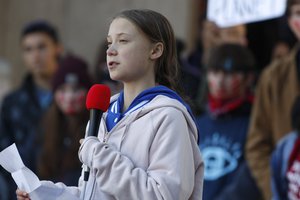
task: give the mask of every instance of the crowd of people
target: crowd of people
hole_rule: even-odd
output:
[[[287,0],[286,23],[297,40],[291,44],[292,39],[281,39],[274,42],[268,54],[270,58],[268,64],[262,68],[252,43],[249,39],[248,26],[244,24],[226,28],[220,28],[211,21],[201,20],[199,42],[194,51],[187,56],[183,56],[184,42],[174,37],[171,26],[165,18],[158,13],[147,10],[135,10],[123,11],[114,18],[110,25],[107,42],[100,44],[95,65],[95,73],[91,77],[89,65],[79,56],[65,52],[56,29],[48,21],[33,21],[24,26],[21,36],[21,47],[24,63],[28,72],[19,88],[7,95],[2,101],[0,117],[0,151],[15,142],[25,165],[37,174],[39,178],[55,182],[62,182],[69,186],[77,186],[82,169],[82,162],[92,169],[92,176],[100,189],[96,192],[90,191],[97,197],[107,199],[115,197],[153,199],[159,196],[163,199],[198,199],[201,195],[203,200],[270,200],[300,200],[300,82],[300,54],[298,41],[300,40],[300,0]],[[85,107],[85,99],[90,86],[95,83],[102,83],[111,87],[112,95],[111,103],[105,116],[100,125],[99,139],[88,138],[79,144],[80,139],[84,138],[89,115]],[[0,175],[0,199],[16,199],[16,189],[18,199],[29,198],[19,190],[9,174],[1,168]],[[126,68],[120,71],[115,70],[121,64],[125,63]],[[99,164],[104,153],[107,157]],[[111,188],[118,178],[119,183]]]

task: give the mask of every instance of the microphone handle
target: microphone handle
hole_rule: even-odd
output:
[[[87,136],[93,136],[97,137],[99,129],[101,119],[103,112],[103,111],[95,109],[91,109],[90,112],[90,120],[88,129],[87,134]]]
[[[86,137],[90,136],[94,136],[97,137],[99,129],[101,118],[103,114],[103,111],[95,109],[91,109],[90,112],[90,118],[88,130],[86,136]],[[89,173],[90,171],[89,167],[85,166],[84,167],[84,177],[83,177],[85,182],[87,182],[89,177]]]

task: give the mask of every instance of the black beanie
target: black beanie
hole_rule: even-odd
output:
[[[243,72],[251,72],[255,70],[255,60],[253,55],[247,47],[242,46],[238,44],[223,44],[218,46],[217,46],[211,50],[208,59],[207,65],[207,69],[218,70],[222,70],[228,72],[236,72],[234,71]]]
[[[85,61],[80,58],[73,55],[68,55],[65,57],[60,61],[58,69],[54,75],[53,79],[52,80],[52,91],[56,91],[58,87],[65,83],[73,83],[88,89],[90,88],[92,84],[92,80],[90,76],[88,71],[88,67]]]

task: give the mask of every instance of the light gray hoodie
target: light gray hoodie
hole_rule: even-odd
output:
[[[153,200],[157,199],[172,200],[202,200],[203,178],[203,163],[197,143],[198,138],[196,125],[185,107],[178,101],[162,95],[159,95],[143,107],[126,116],[108,133],[105,122],[106,112],[103,116],[99,130],[98,137],[89,137],[85,139],[80,148],[79,153],[79,159],[91,169],[90,176],[87,185],[84,199],[89,200],[111,200],[115,199],[124,200]],[[63,189],[79,196],[82,189],[82,181],[80,177],[79,183],[79,187],[67,187],[60,183],[56,184]],[[118,97],[114,96],[112,102]]]

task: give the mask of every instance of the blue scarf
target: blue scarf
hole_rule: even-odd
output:
[[[183,104],[187,109],[189,113],[195,121],[195,119],[192,113],[192,111],[188,104],[186,104],[178,94],[172,90],[164,86],[156,86],[145,90],[138,95],[133,101],[125,112],[123,114],[122,111],[124,103],[124,92],[122,91],[119,96],[117,100],[111,103],[109,108],[108,109],[106,121],[107,130],[110,131],[123,117],[144,106],[145,105],[158,95],[163,95],[177,100]]]

